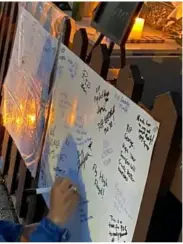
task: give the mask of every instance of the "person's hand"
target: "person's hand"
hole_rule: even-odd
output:
[[[51,191],[50,208],[49,212],[47,217],[53,222],[58,225],[62,225],[65,224],[72,213],[76,208],[77,204],[79,200],[79,196],[76,189],[72,184],[72,183],[69,179],[57,178],[53,187]]]

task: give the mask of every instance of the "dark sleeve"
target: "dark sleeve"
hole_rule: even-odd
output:
[[[2,236],[4,240],[4,241],[9,242],[18,242],[20,241],[20,237],[22,233],[23,229],[23,226],[19,224],[16,224],[12,222],[0,220],[0,236]]]
[[[63,229],[53,223],[53,222],[46,218],[44,218],[37,227],[35,231],[31,234],[29,241],[32,242],[64,242],[68,241],[69,237],[69,233],[68,233],[67,229]]]

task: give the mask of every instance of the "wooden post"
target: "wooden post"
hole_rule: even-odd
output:
[[[87,53],[88,45],[88,39],[86,29],[82,28],[80,29],[75,33],[73,41],[72,51],[85,62],[86,57]]]
[[[6,180],[7,187],[9,194],[13,194],[17,186],[17,178],[18,170],[20,162],[20,155],[14,142],[12,144],[10,158],[10,163],[8,173]]]
[[[16,2],[12,2],[11,10],[10,14],[9,21],[7,28],[6,38],[4,50],[3,55],[1,62],[0,77],[0,83],[1,81],[0,87],[4,80],[4,76],[5,77],[8,65],[10,56],[11,54],[12,46],[14,38],[15,30],[16,29],[15,26],[14,22],[16,21],[17,17],[18,8],[18,4]]]
[[[174,103],[170,94],[166,93],[161,95],[156,98],[151,114],[156,120],[160,122],[160,126],[158,136],[156,141],[148,175],[144,192],[142,201],[136,226],[134,234],[133,241],[137,242],[141,242],[145,241],[154,207],[159,190],[167,159],[173,135],[176,125],[177,115]]]
[[[70,42],[71,28],[72,28],[71,21],[70,19],[66,19],[64,23],[64,29],[63,40],[63,44],[69,47]]]
[[[176,168],[172,182],[170,188],[170,190],[175,197],[181,202],[182,202],[182,155],[180,154],[178,162]]]
[[[31,180],[30,173],[27,168],[23,160],[21,158],[19,170],[19,174],[18,187],[16,191],[16,210],[19,217],[25,217],[27,212],[27,207],[26,198],[24,193],[24,189],[29,188],[31,183]]]
[[[178,93],[172,92],[171,91],[172,106],[174,106],[175,112],[174,110],[174,115],[171,117],[174,118],[176,124],[174,129],[168,154],[166,164],[164,171],[160,188],[160,194],[163,196],[165,196],[169,190],[170,189],[173,178],[176,168],[177,164],[181,154],[182,148],[181,149],[182,137],[182,120],[181,115],[182,111],[181,110],[182,106],[182,102],[180,98]]]
[[[4,51],[3,56],[0,73],[0,78],[1,84],[4,83],[4,78],[6,74],[11,53],[12,49],[12,44],[14,39],[15,29],[15,24],[17,17],[18,5],[15,1],[11,6],[11,10],[7,29],[7,34]],[[10,161],[8,161],[6,157],[7,154],[8,145],[12,146],[11,145],[12,140],[10,137],[7,131],[4,133],[5,128],[4,128],[1,123],[0,127],[1,127],[2,134],[4,134],[3,148],[2,152],[2,156],[4,160],[4,163],[2,171],[3,174],[10,173],[10,178],[8,179],[8,183],[7,187],[10,192],[12,191],[12,186],[14,179],[14,175],[16,172],[13,167],[15,166],[15,162],[17,162],[15,154],[16,155],[17,153],[15,152],[16,148],[14,144],[14,142],[11,152]],[[11,166],[11,170],[8,171],[9,165]]]
[[[6,175],[8,171],[9,167],[9,157],[11,149],[12,141],[12,140],[8,132],[6,131],[8,130],[5,130],[3,142],[1,154],[3,161],[3,165],[1,171],[2,175]]]
[[[132,99],[135,103],[138,103],[140,100],[143,92],[144,84],[144,80],[141,76],[140,72],[137,66],[133,65],[128,65],[124,67],[124,68],[120,70],[117,81],[115,87],[128,97]]]
[[[0,40],[0,52],[1,56],[0,71],[0,92],[1,94],[2,87],[3,81],[4,83],[4,78],[6,73],[9,60],[12,48],[13,38],[14,40],[15,27],[14,23],[16,19],[17,11],[17,3],[15,2],[13,3],[4,3],[4,10],[1,21],[0,20],[1,25]],[[0,115],[1,117],[0,132],[1,130],[0,139],[1,145],[4,144],[1,148],[1,152],[3,159],[3,163],[2,174],[6,174],[8,172],[9,162],[7,159],[7,155],[9,154],[11,144],[11,140],[7,131],[5,134],[5,129],[2,124],[2,115]],[[1,102],[1,97],[0,100]]]
[[[109,64],[110,60],[108,50],[106,44],[100,44],[93,50],[91,59],[89,65],[90,67],[104,79],[106,80],[107,78],[108,71],[109,67]]]
[[[5,2],[5,5],[2,17],[1,24],[0,41],[0,54],[1,60],[2,60],[4,48],[5,41],[6,37],[6,33],[7,29],[6,29],[8,25],[9,20],[9,16],[11,8],[11,4],[12,4],[11,2],[7,2],[6,4]]]

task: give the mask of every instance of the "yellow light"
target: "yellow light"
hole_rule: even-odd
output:
[[[23,104],[20,104],[20,110],[23,110]]]
[[[35,114],[28,114],[28,121],[30,125],[34,125],[36,120],[36,118]]]
[[[68,125],[72,127],[74,126],[76,118],[76,113],[74,112],[70,114],[69,115],[67,121]]]
[[[18,117],[17,119],[16,117],[16,121],[17,127],[18,127],[22,126],[23,122],[23,118],[22,117]]]
[[[144,19],[142,18],[138,18],[138,16],[135,20],[135,22],[132,28],[131,32],[129,36],[129,39],[141,39],[144,26]]]
[[[69,126],[72,127],[74,126],[76,120],[76,116],[77,102],[78,104],[77,100],[74,100],[73,102],[71,111],[68,115],[66,121]]]

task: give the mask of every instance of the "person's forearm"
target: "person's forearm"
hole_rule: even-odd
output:
[[[68,240],[69,238],[68,230],[60,228],[59,226],[53,223],[50,219],[46,218],[44,218],[36,227],[31,233],[29,236],[28,240],[31,242],[64,242]]]

